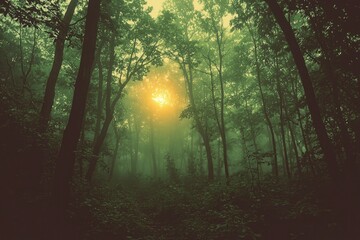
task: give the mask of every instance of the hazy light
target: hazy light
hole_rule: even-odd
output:
[[[162,6],[165,0],[147,0],[147,4],[148,6],[152,6],[153,8],[152,13],[151,11],[150,15],[155,18],[160,14],[158,13],[162,10]]]
[[[150,6],[154,8],[150,14],[150,15],[155,18],[159,15],[160,11],[163,9],[163,5],[166,0],[147,0],[147,6]],[[200,11],[201,11],[202,7],[200,3],[196,0],[194,0],[194,6],[195,10]]]
[[[169,103],[168,96],[164,93],[156,93],[158,94],[153,94],[152,100],[159,104],[161,106],[163,106]]]

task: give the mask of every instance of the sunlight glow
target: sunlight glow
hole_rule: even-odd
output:
[[[168,98],[168,96],[164,93],[156,93],[158,94],[153,94],[152,100],[159,104],[161,106],[163,106],[169,103]]]
[[[148,0],[147,3],[148,6],[152,6],[153,8],[152,13],[151,11],[151,16],[155,18],[158,16],[160,11],[161,11],[164,0]]]
[[[153,18],[157,18],[163,8],[164,2],[167,0],[147,0],[147,6],[150,6],[154,8],[150,14]],[[195,0],[194,2],[194,6],[195,10],[200,11],[201,11],[202,7],[198,0]]]

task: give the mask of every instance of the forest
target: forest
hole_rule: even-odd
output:
[[[360,240],[360,2],[353,0],[1,0],[0,8],[0,239],[9,240],[131,240],[326,240]]]

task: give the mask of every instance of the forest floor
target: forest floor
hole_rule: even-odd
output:
[[[204,177],[184,177],[178,183],[160,180],[126,177],[115,179],[112,184],[96,184],[91,187],[77,177],[73,185],[73,199],[68,212],[68,225],[69,235],[67,239],[150,239],[222,239],[307,239],[343,239],[345,226],[333,203],[332,187],[324,178],[310,178],[306,181],[294,180],[290,182],[281,180],[275,182],[271,177],[264,177],[260,185],[254,186],[245,176],[234,176],[229,187],[221,181],[207,182]],[[8,240],[13,239],[51,239],[48,234],[52,228],[51,223],[50,198],[53,167],[57,152],[57,141],[54,137],[38,134],[31,123],[32,116],[17,109],[4,97],[0,103],[0,221],[0,239]]]

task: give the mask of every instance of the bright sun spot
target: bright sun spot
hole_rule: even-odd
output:
[[[159,104],[161,106],[168,104],[168,99],[167,95],[163,93],[160,94],[156,93],[158,94],[153,94],[152,100]]]

